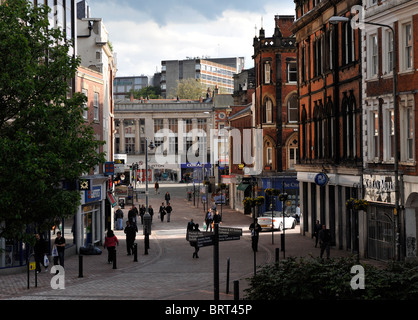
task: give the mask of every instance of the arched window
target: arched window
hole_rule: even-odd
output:
[[[267,98],[265,101],[264,112],[264,123],[272,123],[273,121],[273,105],[271,100]]]

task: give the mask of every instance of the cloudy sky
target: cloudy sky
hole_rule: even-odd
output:
[[[262,23],[267,36],[272,36],[274,31],[274,15],[294,15],[295,6],[293,0],[260,0],[256,1],[242,0],[131,0],[88,0],[92,18],[102,18],[109,33],[109,37],[114,49],[117,54],[118,68],[117,76],[148,75],[161,71],[161,60],[182,60],[188,57],[245,57],[245,67],[249,68],[253,66],[252,56],[253,52],[252,42],[257,30],[257,35]]]

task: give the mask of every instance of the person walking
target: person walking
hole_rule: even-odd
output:
[[[116,230],[122,230],[123,228],[123,212],[119,206],[115,213],[116,219]]]
[[[136,236],[136,234],[138,230],[136,225],[131,223],[129,220],[126,223],[126,228],[125,226],[124,232],[126,235],[126,236],[127,256],[131,255],[131,251],[133,254],[133,248]]]
[[[219,211],[217,210],[215,210],[215,213],[213,217],[213,223],[218,223],[219,225],[222,221],[221,220],[221,216],[219,215]]]
[[[171,216],[171,214],[173,210],[171,205],[170,204],[169,202],[168,204],[165,208],[165,209],[167,216],[167,222],[170,222]]]
[[[188,223],[187,226],[187,231],[193,231],[194,229],[195,224],[192,218]]]
[[[154,212],[154,211],[151,205],[149,205],[148,210],[149,215],[150,213],[151,219],[151,223],[152,223]]]
[[[258,222],[254,222],[250,224],[249,230],[251,231],[252,247],[253,251],[256,252],[258,251],[258,247],[259,233],[262,229]]]
[[[58,265],[58,264],[63,267],[64,267],[64,257],[66,242],[65,238],[63,237],[61,231],[57,231],[57,236],[54,242],[55,247],[56,245],[57,253],[58,255],[54,257],[54,265]]]
[[[155,194],[159,193],[159,185],[158,181],[156,181],[154,186],[155,190]]]
[[[166,192],[165,196],[165,200],[167,205],[169,204],[171,198],[169,192]]]
[[[129,211],[128,214],[128,219],[131,223],[132,224],[137,225],[137,210],[135,206],[133,205]]]
[[[45,266],[45,271],[48,271],[48,266],[44,264],[44,256],[47,255],[47,244],[45,240],[41,237],[39,233],[36,233],[35,236],[36,241],[34,247],[34,254],[36,265],[36,273],[40,273],[41,271],[41,265]]]
[[[209,209],[205,217],[206,231],[209,231],[209,228],[211,233],[212,231],[213,215],[212,209],[213,208],[209,208]]]
[[[322,225],[322,229],[319,231],[318,236],[320,244],[320,258],[323,258],[323,255],[326,250],[327,259],[331,258],[330,257],[330,249],[332,237],[331,239],[331,233],[329,229],[328,228],[327,230],[325,225]]]
[[[146,211],[146,209],[144,205],[144,204],[140,207],[139,212],[139,214],[141,219],[141,223],[143,226],[143,218]]]
[[[315,223],[314,230],[312,236],[312,238],[315,237],[315,249],[317,246],[318,242],[318,238],[319,232],[322,228],[321,224],[320,224],[319,220],[316,220],[316,225]]]
[[[109,230],[105,238],[104,246],[105,250],[107,247],[108,255],[108,262],[109,264],[113,262],[113,259],[116,255],[116,245],[119,245],[119,243],[118,239],[114,234],[113,230]]]
[[[164,203],[163,201],[159,209],[159,217],[162,223],[164,221],[164,217],[166,213],[165,206],[164,207]]]
[[[193,258],[199,258],[198,254],[200,247],[199,249],[198,242],[196,241],[190,241],[190,245],[194,247],[195,250],[193,254]],[[200,232],[199,225],[200,224],[195,224],[193,230],[194,231]]]

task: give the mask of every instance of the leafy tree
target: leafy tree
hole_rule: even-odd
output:
[[[171,94],[172,97],[178,97],[181,99],[198,99],[201,97],[205,97],[205,94],[202,87],[200,80],[197,80],[190,78],[187,79],[177,80],[177,86]]]
[[[74,78],[80,59],[69,55],[72,43],[67,40],[62,30],[49,28],[47,13],[50,9],[44,6],[34,7],[24,0],[14,0],[0,6],[0,184],[0,202],[2,206],[0,213],[0,238],[29,240],[33,237],[26,232],[29,226],[41,231],[52,226],[55,217],[63,218],[73,215],[80,202],[80,193],[74,188],[63,188],[63,184],[68,181],[73,183],[84,173],[89,172],[91,168],[104,161],[104,154],[96,152],[103,143],[96,140],[91,126],[85,124],[82,114],[86,97],[80,93],[71,94],[69,83]]]
[[[157,99],[161,97],[161,88],[157,86],[148,86],[139,90],[133,91],[134,97],[136,99],[140,99],[141,97],[145,99],[148,97],[151,99]]]

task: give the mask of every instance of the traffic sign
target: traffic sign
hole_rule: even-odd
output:
[[[242,228],[238,228],[224,227],[219,227],[219,234],[227,234],[232,236],[233,235],[242,236]]]

